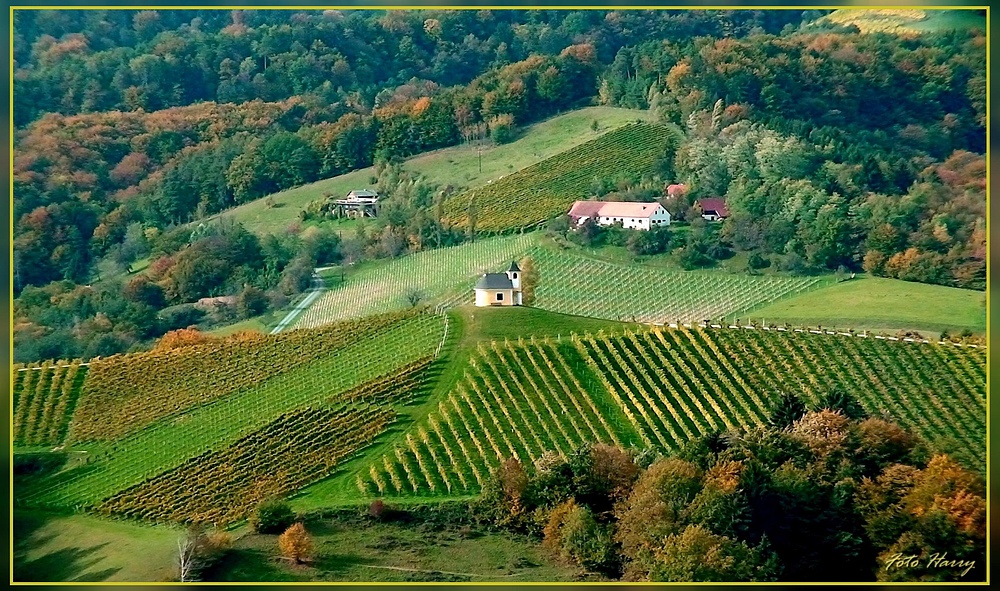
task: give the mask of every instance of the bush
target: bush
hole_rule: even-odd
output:
[[[754,253],[749,256],[748,262],[748,267],[755,270],[766,268],[771,265],[771,261],[758,253]]]
[[[588,509],[578,506],[568,512],[564,519],[561,538],[563,555],[572,559],[585,568],[613,574],[617,569],[617,559],[614,545],[611,534],[610,527],[599,524]]]
[[[644,231],[633,232],[626,241],[626,248],[632,253],[638,255],[649,255],[658,254],[664,252],[669,248],[671,241],[671,236],[669,231],[665,226]]]
[[[259,505],[256,511],[250,518],[250,525],[255,532],[266,534],[273,534],[285,531],[288,528],[295,522],[295,515],[290,506],[287,502],[280,500],[268,500]]]
[[[237,297],[236,305],[238,314],[241,318],[246,319],[261,315],[266,312],[269,304],[269,300],[266,294],[261,290],[252,286],[247,286]]]
[[[491,118],[488,123],[490,134],[495,144],[506,144],[513,140],[515,132],[513,117],[508,114],[502,114]]]
[[[160,311],[159,316],[161,323],[161,327],[165,332],[173,330],[187,328],[203,321],[205,317],[205,312],[197,308],[192,304],[181,304]]]

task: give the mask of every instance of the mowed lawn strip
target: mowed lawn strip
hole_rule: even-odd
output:
[[[13,580],[20,582],[116,582],[130,581],[155,582],[176,580],[177,572],[175,564],[178,538],[184,533],[179,529],[165,526],[148,526],[85,515],[57,515],[38,511],[17,509],[13,517],[14,544],[13,555],[14,567]]]
[[[967,329],[977,334],[985,334],[985,292],[868,276],[859,276],[854,279],[809,292],[753,310],[749,314],[749,318],[766,320],[769,324],[786,322],[795,325],[802,325],[891,331],[904,330],[926,331],[925,337],[936,338],[941,331],[947,330],[954,333]]]

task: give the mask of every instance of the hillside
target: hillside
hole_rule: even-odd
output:
[[[619,336],[581,335],[480,343],[460,382],[421,421],[393,438],[395,442],[385,452],[352,464],[349,473],[306,489],[295,505],[304,509],[345,502],[360,493],[366,497],[429,497],[474,493],[505,457],[534,461],[547,451],[567,453],[586,440],[674,451],[693,437],[712,432],[748,428],[765,423],[769,407],[780,393],[792,389],[810,404],[834,388],[856,397],[869,415],[887,416],[926,437],[936,449],[945,450],[980,471],[985,467],[985,356],[978,350],[944,345],[892,342],[870,338],[776,331],[719,329],[709,330],[661,329],[625,333]]]
[[[518,132],[516,139],[510,143],[496,146],[488,145],[482,149],[482,169],[480,173],[479,149],[473,144],[445,148],[415,156],[404,161],[403,169],[417,174],[434,185],[473,188],[482,186],[514,171],[518,171],[612,131],[629,122],[650,117],[648,111],[607,107],[587,107],[556,116],[527,126]],[[229,210],[221,214],[242,223],[250,230],[258,234],[281,232],[299,220],[299,215],[308,203],[329,194],[342,197],[352,190],[371,186],[371,180],[375,173],[374,166],[273,194]],[[349,231],[353,222],[345,221],[336,225]],[[599,124],[595,131],[591,126],[595,121]],[[273,200],[273,206],[268,207],[268,199]]]
[[[836,10],[818,20],[819,24],[826,21],[842,25],[854,25],[863,33],[889,33],[905,36],[912,36],[925,33],[976,28],[986,31],[986,20],[984,15],[978,14],[976,10],[932,10],[910,9],[905,10],[889,9],[852,9]]]
[[[901,330],[913,330],[921,332],[928,338],[935,338],[946,331],[954,335],[967,331],[984,336],[986,329],[985,293],[978,291],[859,275],[855,279],[831,285],[749,310],[744,316],[773,323],[788,323],[798,326],[817,326],[851,328],[859,330],[895,332]]]
[[[528,227],[565,213],[573,202],[590,194],[594,179],[624,179],[630,183],[655,174],[658,164],[671,157],[681,139],[675,129],[655,124],[634,123],[504,177],[488,186],[464,192],[448,198],[444,205],[444,218],[448,224],[461,228],[473,227],[478,231],[487,233]]]
[[[67,464],[54,475],[37,477],[18,486],[18,503],[55,507],[100,506],[102,511],[156,520],[211,514],[223,508],[208,497],[183,497],[167,504],[159,481],[177,483],[203,479],[211,466],[231,466],[237,471],[212,479],[218,500],[237,493],[239,480],[262,470],[275,479],[267,490],[284,494],[306,487],[299,503],[306,508],[357,501],[357,495],[424,498],[474,493],[502,457],[536,458],[546,451],[568,451],[586,440],[670,450],[703,433],[761,425],[775,396],[790,388],[809,402],[835,388],[856,397],[868,413],[886,415],[925,436],[935,448],[948,451],[967,464],[981,470],[985,449],[985,356],[981,350],[944,345],[896,342],[853,336],[733,329],[613,329],[614,336],[582,319],[531,310],[472,310],[449,321],[447,344],[442,350],[440,318],[421,314],[333,352],[302,369],[271,377],[258,385],[161,419],[130,434],[113,436],[105,444],[69,442]],[[286,432],[298,460],[250,452],[250,444],[285,454],[265,439]],[[442,364],[428,374],[405,373],[438,349]],[[230,521],[246,514],[254,494],[239,494],[240,503],[227,502]],[[379,390],[379,383],[407,384],[415,376],[415,390]],[[116,365],[123,376],[130,374],[127,355]],[[287,340],[310,331],[294,331],[274,339]],[[265,463],[290,466],[276,475]],[[503,317],[520,318],[518,331]],[[599,333],[572,334],[573,326]],[[319,439],[315,435],[329,427],[335,430]],[[333,477],[307,486],[330,472]]]
[[[296,320],[295,327],[302,328],[319,326],[338,320],[362,317],[374,313],[403,309],[411,306],[408,297],[437,304],[446,300],[464,297],[481,274],[509,264],[511,260],[518,259],[537,240],[536,236],[520,234],[486,239],[457,246],[421,252],[386,261],[373,261],[349,272],[345,281],[336,285],[319,298]]]
[[[18,498],[32,505],[59,506],[89,505],[202,454],[223,448],[265,426],[283,415],[318,403],[434,353],[443,336],[444,326],[440,317],[412,312],[384,318],[385,322],[364,322],[371,330],[353,331],[350,341],[314,349],[311,355],[302,354],[311,347],[301,339],[312,331],[300,331],[271,337],[254,336],[274,341],[277,350],[296,355],[301,364],[287,363],[284,369],[260,362],[234,373],[232,369],[248,359],[226,355],[205,355],[202,370],[196,374],[179,370],[168,394],[134,398],[125,406],[133,413],[120,415],[123,401],[117,396],[101,397],[108,387],[137,379],[145,367],[141,355],[116,358],[103,370],[103,380],[94,380],[95,372],[89,372],[81,399],[71,423],[71,433],[79,433],[78,439],[72,439],[60,456],[65,463],[56,474],[35,478],[18,487]],[[240,347],[242,337],[238,335],[222,341],[216,352]],[[168,352],[167,357],[199,352],[187,347]],[[338,331],[335,325],[313,332],[314,336]],[[367,353],[373,350],[381,351],[376,357]],[[101,421],[102,412],[111,416]],[[244,378],[252,382],[235,383]]]

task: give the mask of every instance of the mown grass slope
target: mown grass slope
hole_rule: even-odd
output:
[[[954,335],[966,329],[976,334],[985,334],[985,292],[861,275],[851,280],[833,284],[770,304],[755,308],[747,313],[753,318],[776,323],[786,322],[798,326],[817,326],[851,328],[858,330],[883,331],[913,330],[923,332],[927,338],[935,338],[943,331],[949,331]]]

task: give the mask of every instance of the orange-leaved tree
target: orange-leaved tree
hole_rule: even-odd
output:
[[[311,537],[301,522],[297,522],[288,528],[278,539],[279,549],[284,557],[294,560],[298,565],[311,556],[313,547]]]

